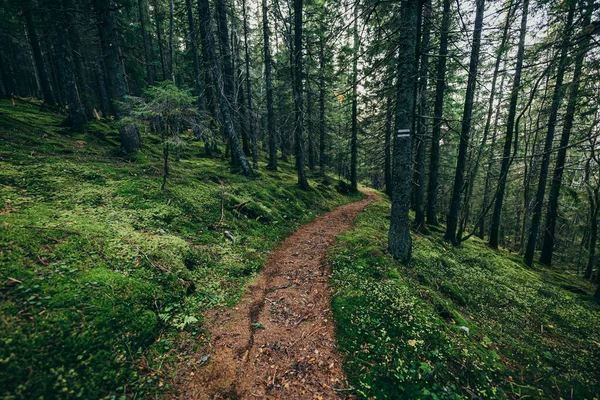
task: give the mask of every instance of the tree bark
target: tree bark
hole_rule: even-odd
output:
[[[393,156],[393,186],[391,219],[388,237],[388,245],[391,255],[402,262],[406,262],[411,258],[412,242],[409,230],[409,214],[411,185],[412,139],[411,128],[414,103],[414,78],[416,70],[414,55],[417,47],[417,34],[416,30],[418,9],[418,0],[407,0],[403,5],[401,12],[399,35],[399,47],[402,52],[398,61],[397,82],[395,128]]]
[[[310,82],[310,71],[307,66],[306,75],[307,75],[306,80],[307,81],[306,86],[306,110],[307,130],[306,134],[307,138],[307,155],[308,167],[310,171],[314,171],[315,167],[314,140],[313,142],[314,133],[313,113],[312,92]]]
[[[513,2],[512,0],[506,12],[506,16],[500,45],[497,51],[491,87],[485,126],[483,135],[484,139],[488,137],[491,126],[491,122],[494,109],[494,104],[496,92],[496,86],[502,60],[504,54],[506,49],[506,43],[508,39],[508,34],[511,22],[511,17],[514,13]],[[484,198],[481,210],[485,210],[489,201],[489,190],[493,156],[493,152],[495,147],[498,116],[499,114],[497,110],[492,138],[492,142],[489,151],[488,160],[488,169],[486,175],[484,191]],[[481,216],[480,220],[478,236],[483,239],[485,231],[485,216]],[[500,86],[500,100],[502,97],[502,92],[505,75],[503,73]],[[472,189],[476,173],[474,170],[470,185],[470,191]]]
[[[244,37],[245,67],[246,90],[247,100],[248,131],[252,145],[253,168],[258,168],[258,142],[254,128],[254,115],[252,99],[252,94],[250,70],[250,60],[248,40],[248,28],[246,10],[246,0],[242,0],[243,27]]]
[[[563,31],[563,41],[562,41],[558,67],[548,123],[548,127],[540,169],[540,175],[537,188],[530,232],[528,239],[524,260],[527,265],[532,266],[541,219],[541,216],[545,194],[551,153],[559,107],[563,97],[564,91],[563,84],[564,76],[568,63],[568,53],[576,4],[576,1],[571,1],[565,25]]]
[[[272,64],[269,39],[270,35],[267,10],[267,0],[262,0],[262,13],[263,35],[264,44],[263,49],[264,53],[265,73],[266,94],[267,110],[267,126],[269,141],[269,159],[267,169],[272,170],[277,170],[277,142],[275,124],[275,118],[273,106],[273,88],[271,72],[272,68]]]
[[[108,91],[111,102],[111,109],[113,114],[118,119],[128,114],[129,110],[129,105],[125,97],[127,93],[124,73],[119,45],[117,26],[113,9],[112,9],[110,0],[95,0],[95,7],[99,22],[99,32],[105,67],[108,80]],[[137,128],[133,123],[119,128],[120,136],[121,150],[126,153],[131,153],[136,151],[140,147],[141,139]]]
[[[392,101],[391,96],[389,93],[386,98],[386,118],[385,122],[384,157],[384,172],[385,192],[391,199],[392,193],[392,186],[393,188],[392,179],[392,145],[391,141],[392,131]]]
[[[2,52],[0,49],[0,96],[4,98],[8,98],[10,96],[10,92],[8,86],[7,78],[3,60]]]
[[[428,189],[426,212],[427,216],[427,223],[431,225],[438,225],[437,213],[439,170],[439,143],[442,123],[445,86],[446,65],[448,50],[448,38],[450,26],[450,0],[443,0],[442,20],[439,53],[436,76],[436,91],[434,109],[434,122],[432,132]]]
[[[36,69],[42,92],[42,95],[45,102],[52,105],[56,103],[54,96],[51,89],[39,43],[39,39],[33,22],[31,6],[32,7],[30,0],[26,0],[23,4],[23,13],[25,18],[25,22],[30,43],[33,54]]]
[[[173,83],[176,83],[175,75],[174,62],[174,0],[170,0],[169,3],[169,70]]]
[[[325,98],[326,94],[325,75],[325,68],[326,64],[325,55],[325,40],[321,35],[319,42],[319,167],[321,178],[326,179],[325,170],[325,163],[326,130],[325,109]]]
[[[204,111],[203,86],[201,69],[195,33],[195,27],[192,8],[192,0],[186,0],[186,11],[188,22],[188,30],[189,44],[192,57],[194,72],[194,81],[196,92],[198,96],[197,103],[200,110],[202,113]]]
[[[138,0],[138,4],[140,25],[140,32],[141,32],[144,49],[146,73],[147,73],[147,79],[148,85],[153,86],[155,81],[155,74],[152,62],[151,48],[147,31],[146,26],[146,9],[144,0]]]
[[[575,67],[571,84],[567,107],[562,130],[559,150],[557,155],[556,164],[551,182],[548,204],[540,262],[546,265],[551,265],[553,253],[555,245],[555,234],[558,215],[558,203],[567,153],[577,106],[580,83],[582,74],[583,64],[589,45],[590,35],[585,35],[580,43],[580,47],[575,60]],[[582,26],[586,27],[590,25],[591,17],[594,8],[592,0],[588,0],[588,6],[584,16]]]
[[[234,105],[236,104],[236,100],[234,92],[234,84],[233,75],[234,73],[232,56],[229,39],[226,6],[224,0],[215,0],[215,16],[217,23],[217,32],[220,50],[220,60],[224,93],[230,109],[230,117],[233,129],[235,130],[236,122]],[[239,137],[238,132],[236,132],[236,137]],[[225,131],[227,137],[230,135]],[[216,51],[214,57],[216,60]],[[231,160],[235,163],[235,160]]]
[[[67,29],[70,46],[70,50],[74,64],[74,69],[79,97],[82,108],[87,121],[93,118],[93,108],[94,110],[92,95],[89,90],[88,79],[84,62],[84,58],[82,50],[83,46],[76,16],[79,11],[76,3],[72,0],[64,0],[63,3],[68,28]]]
[[[199,33],[201,45],[202,66],[201,70],[204,70],[204,94],[206,98],[206,107],[210,115],[210,124],[211,130],[216,130],[216,121],[219,121],[219,117],[215,100],[215,88],[214,79],[211,72],[214,61],[211,58],[209,50],[209,35],[213,34],[209,28],[212,24],[210,22],[210,14],[209,3],[204,1],[199,0],[197,3],[197,7],[199,16]]]
[[[86,119],[84,111],[80,101],[79,94],[73,67],[73,58],[69,46],[69,39],[67,29],[67,19],[64,0],[57,5],[58,9],[55,12],[55,26],[56,32],[54,36],[56,40],[55,45],[58,57],[63,61],[58,71],[65,98],[67,103],[69,116],[69,122],[72,130],[78,132],[82,132]]]
[[[305,171],[303,124],[303,100],[302,53],[303,49],[302,45],[303,25],[303,0],[294,0],[293,4],[294,8],[294,32],[293,59],[293,68],[295,116],[296,121],[295,132],[295,139],[296,165],[298,177],[298,183],[302,190],[310,190]]]
[[[515,127],[516,110],[520,86],[520,82],[523,63],[526,32],[527,27],[528,9],[529,0],[524,0],[522,6],[522,14],[516,64],[510,101],[507,122],[507,128],[500,174],[491,226],[489,244],[491,248],[497,249],[499,240],[500,221],[505,193],[505,188],[511,161],[511,154],[513,135]]]
[[[225,86],[216,56],[216,51],[210,18],[201,21],[206,29],[206,41],[208,56],[212,61],[212,72],[214,81],[217,83],[217,91],[220,109],[225,132],[231,149],[232,159],[232,164],[234,168],[239,168],[245,176],[253,176],[253,171],[242,149],[237,132],[235,130],[232,116],[233,112],[231,108],[232,104],[226,94]],[[210,8],[208,0],[198,0],[200,8],[209,12]],[[226,29],[224,34],[227,35]],[[223,0],[216,0],[218,2]]]
[[[421,60],[419,68],[418,119],[418,126],[416,146],[416,176],[417,174],[415,193],[415,218],[414,225],[417,230],[422,229],[425,224],[425,151],[427,132],[428,128],[427,121],[428,108],[427,107],[427,94],[430,41],[431,21],[431,0],[426,0],[423,2],[422,21],[422,33],[420,55]]]
[[[456,233],[460,211],[461,194],[463,187],[466,162],[471,125],[471,119],[478,66],[480,45],[484,10],[484,0],[476,0],[476,13],[470,62],[468,80],[463,114],[458,158],[457,163],[453,190],[445,235],[444,239],[454,244],[458,244]]]
[[[357,181],[357,166],[358,162],[357,135],[358,131],[357,110],[358,101],[357,92],[358,68],[359,39],[358,34],[358,2],[355,2],[354,7],[353,48],[352,82],[352,94],[351,117],[351,160],[350,183],[351,188],[354,192],[358,190]]]
[[[590,206],[590,236],[588,250],[588,256],[586,265],[585,276],[586,279],[591,279],[596,256],[595,255],[595,249],[597,244],[598,230],[598,216],[600,209],[600,201],[599,192],[597,188],[594,194],[589,194]]]
[[[157,38],[161,63],[162,76],[162,80],[166,80],[167,78],[166,65],[164,55],[162,36],[162,14],[160,10],[158,0],[154,0],[153,4],[154,8],[154,15],[156,31]]]

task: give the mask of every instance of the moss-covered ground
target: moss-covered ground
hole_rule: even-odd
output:
[[[488,249],[483,241],[472,239],[456,249],[442,240],[443,231],[413,236],[413,259],[406,265],[393,261],[386,252],[390,205],[384,200],[367,208],[357,219],[355,228],[341,235],[329,258],[333,269],[332,285],[334,290],[333,307],[340,349],[346,358],[345,368],[359,398],[382,399],[475,399],[479,398],[596,399],[600,397],[600,306],[592,297],[594,286],[558,269],[526,268],[516,254]]]
[[[74,135],[58,126],[64,116],[21,101],[0,101],[0,399],[62,398],[118,398],[125,396],[144,398],[168,386],[175,350],[202,340],[181,343],[182,338],[202,338],[202,313],[215,306],[235,304],[248,280],[258,271],[270,249],[300,224],[352,198],[338,193],[334,179],[329,187],[311,179],[311,192],[298,190],[293,165],[284,163],[278,172],[265,172],[265,162],[260,162],[260,176],[250,179],[231,173],[227,161],[204,157],[202,144],[190,140],[179,162],[171,161],[171,173],[165,191],[160,190],[162,175],[160,139],[143,132],[144,148],[133,157],[123,158],[118,153],[118,134],[112,126],[96,120],[86,126],[86,133]],[[235,244],[223,237],[226,229],[236,238]],[[224,217],[221,225],[210,228],[221,219],[221,209]]]

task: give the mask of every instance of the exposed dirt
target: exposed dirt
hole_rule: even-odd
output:
[[[379,197],[369,192],[364,192],[368,197],[361,201],[342,206],[301,227],[281,244],[270,256],[262,272],[250,285],[242,301],[234,308],[217,311],[208,317],[208,324],[212,339],[209,346],[191,357],[192,362],[180,366],[176,380],[174,396],[181,399],[238,399],[271,398],[305,399],[318,398],[327,399],[352,397],[352,390],[347,385],[341,365],[341,358],[336,349],[335,331],[330,308],[329,271],[325,263],[325,257],[336,236],[349,228],[357,214]]]

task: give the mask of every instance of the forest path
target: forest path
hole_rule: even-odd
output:
[[[313,398],[330,399],[350,396],[335,341],[335,329],[330,308],[329,270],[324,259],[336,236],[350,228],[355,217],[369,204],[380,199],[375,193],[363,191],[368,197],[360,201],[341,206],[302,226],[282,243],[269,257],[263,270],[248,287],[245,297],[234,308],[216,311],[207,317],[211,340],[210,345],[203,348],[201,353],[191,356],[191,360],[208,360],[203,367],[194,362],[189,365],[182,363],[176,377],[175,396],[181,399],[243,399],[266,398],[309,399]]]

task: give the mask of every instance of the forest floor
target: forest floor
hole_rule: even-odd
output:
[[[206,347],[181,364],[175,388],[178,397],[184,399],[277,398],[334,398],[347,393],[348,389],[337,348],[334,325],[330,307],[329,270],[325,259],[336,236],[349,228],[357,214],[380,197],[372,192],[364,191],[367,196],[364,200],[342,206],[302,226],[282,243],[269,257],[263,270],[248,287],[246,295],[234,308],[213,311],[207,322],[212,339]],[[199,360],[205,360],[205,366],[199,365]]]
[[[443,226],[432,226],[425,232],[413,234],[413,252],[411,262],[400,263],[392,259],[387,252],[387,234],[391,204],[383,198],[359,213],[351,229],[339,235],[328,257],[331,266],[332,310],[336,327],[336,336],[346,375],[358,399],[600,399],[600,305],[593,295],[595,286],[561,265],[550,268],[537,264],[527,268],[519,254],[503,249],[492,251],[483,240],[473,237],[456,248],[443,240]]]
[[[311,191],[299,190],[294,164],[282,162],[278,171],[266,171],[265,159],[259,160],[259,176],[249,179],[232,172],[226,159],[206,157],[201,143],[188,138],[180,162],[172,162],[166,190],[162,190],[161,139],[143,131],[144,147],[132,158],[118,154],[118,133],[110,120],[87,123],[85,133],[75,134],[58,126],[65,116],[31,103],[0,101],[0,399],[61,398],[125,399],[177,395],[183,398],[234,397],[326,398],[349,396],[373,399],[520,399],[600,399],[600,305],[592,295],[596,287],[562,265],[525,267],[521,256],[503,249],[493,251],[475,236],[456,248],[445,243],[441,226],[413,234],[413,258],[406,265],[393,260],[387,251],[390,203],[384,194],[378,202],[362,193],[348,194],[347,185],[330,177],[326,183],[318,174],[310,174]],[[225,230],[234,235],[235,243],[224,238]]]

